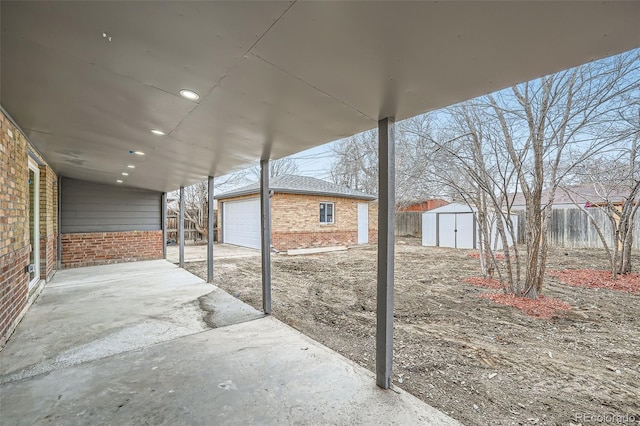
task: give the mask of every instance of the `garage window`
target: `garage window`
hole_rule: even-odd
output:
[[[334,203],[328,202],[320,202],[320,223],[334,223]]]

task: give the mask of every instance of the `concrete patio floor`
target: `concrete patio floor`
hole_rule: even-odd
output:
[[[0,354],[0,423],[5,424],[305,424],[420,424],[449,425],[458,423],[414,397],[398,389],[384,391],[376,387],[372,373],[271,317],[267,317],[224,292],[166,261],[151,261],[59,271],[47,286]]]

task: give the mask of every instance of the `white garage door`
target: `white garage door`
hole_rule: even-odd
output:
[[[244,200],[223,202],[223,218],[222,222],[223,232],[223,242],[230,244],[246,247],[259,249],[261,248],[260,225],[260,202],[259,198],[253,198]]]

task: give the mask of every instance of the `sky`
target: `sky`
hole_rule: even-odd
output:
[[[298,166],[300,175],[315,177],[321,179],[330,180],[330,171],[333,160],[333,154],[331,149],[331,145],[336,142],[331,142],[326,144],[306,150],[296,154],[289,156],[289,158],[293,158]]]

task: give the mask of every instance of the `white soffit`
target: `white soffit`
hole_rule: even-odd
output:
[[[170,190],[199,181],[210,174],[220,175],[244,167],[262,157],[278,158],[374,127],[377,119],[392,116],[400,119],[445,106],[536,77],[640,46],[640,2],[172,2],[1,2],[0,7],[2,33],[0,102],[61,175],[112,184],[129,163],[137,165],[124,184],[156,190]],[[202,96],[197,103],[183,99],[178,92],[185,87],[194,90]],[[130,155],[129,150],[145,151],[145,157]],[[148,130],[160,129],[168,135],[159,137]]]

